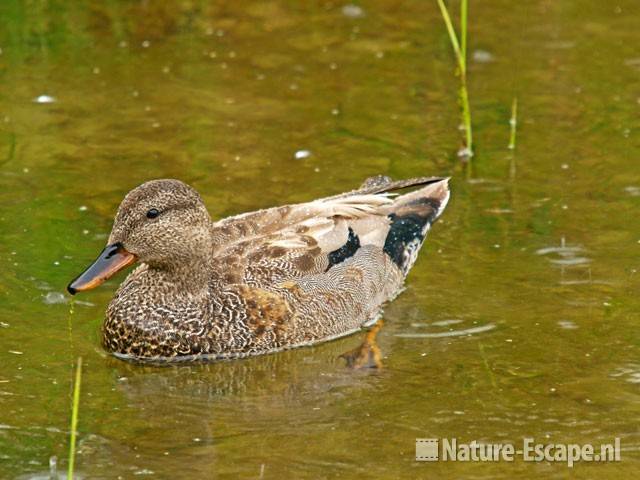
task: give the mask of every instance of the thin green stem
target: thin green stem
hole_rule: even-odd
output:
[[[76,439],[76,433],[78,418],[80,395],[82,368],[82,357],[79,357],[77,361],[75,380],[73,393],[72,416],[71,420],[70,441],[69,450],[68,469],[67,480],[72,480],[74,473]]]
[[[508,148],[512,150],[515,149],[516,143],[517,116],[517,99],[515,96],[512,102],[511,117],[509,122],[510,126],[510,139],[509,143]]]
[[[471,121],[471,115],[468,95],[466,71],[467,28],[467,23],[468,7],[467,0],[461,0],[461,43],[459,42],[452,23],[451,18],[443,0],[437,0],[449,37],[457,62],[460,75],[461,86],[460,91],[460,101],[462,112],[462,119],[465,132],[464,147],[459,153],[460,156],[468,158],[473,155],[473,139]]]
[[[466,70],[466,63],[467,31],[468,5],[468,0],[461,0],[461,19],[460,23],[461,31],[461,52]]]
[[[465,144],[467,149],[466,156],[473,156],[473,142],[472,135],[471,116],[468,97],[468,92],[466,82],[464,78],[461,87],[461,95],[462,111],[463,121],[465,132]]]
[[[448,33],[460,70],[461,75],[465,76],[464,75],[466,71],[466,67],[458,40],[448,11],[443,1],[444,0],[437,0],[442,15],[447,29]]]

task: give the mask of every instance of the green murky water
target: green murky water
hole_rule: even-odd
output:
[[[335,2],[90,2],[71,10],[67,2],[2,0],[0,9],[0,478],[46,472],[50,456],[57,455],[63,469],[67,450],[72,366],[77,356],[85,358],[76,470],[86,478],[429,478],[636,478],[640,470],[640,337],[638,333],[640,226],[636,219],[640,200],[640,43],[638,3],[633,1],[513,2],[491,0],[471,5],[469,85],[477,147],[471,179],[467,182],[455,154],[460,137],[452,54],[435,2],[379,2],[345,10]],[[313,348],[228,363],[162,368],[131,366],[103,354],[97,334],[104,310],[120,278],[79,298],[72,312],[63,288],[103,247],[117,203],[129,189],[150,178],[176,177],[195,185],[216,217],[283,203],[307,200],[353,188],[365,177],[380,173],[398,177],[435,174],[453,175],[453,198],[410,276],[407,291],[385,310],[386,324],[378,337],[385,367],[378,371],[350,371],[337,356],[359,344],[362,334]],[[415,463],[415,437],[519,443],[525,435],[542,442],[606,443],[621,437],[622,462],[567,466],[549,463]],[[520,117],[516,152],[507,151],[509,108],[513,97],[518,96]],[[294,159],[297,150],[310,150],[310,158]]]

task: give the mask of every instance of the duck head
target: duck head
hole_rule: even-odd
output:
[[[67,290],[72,294],[97,287],[119,271],[138,261],[156,269],[170,271],[181,271],[206,263],[211,251],[210,217],[199,194],[191,187],[178,180],[163,179],[146,182],[129,192],[119,206],[107,246],[87,269],[68,285]]]

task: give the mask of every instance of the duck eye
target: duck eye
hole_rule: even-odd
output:
[[[150,219],[152,219],[158,217],[160,213],[157,209],[153,208],[149,210],[148,210],[146,214],[146,217]]]

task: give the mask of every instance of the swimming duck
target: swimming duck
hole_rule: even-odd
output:
[[[376,320],[383,304],[397,296],[432,223],[441,215],[449,198],[448,179],[427,177],[397,181],[381,176],[368,178],[358,190],[301,204],[288,205],[242,214],[213,222],[198,192],[178,179],[151,180],[130,191],[119,206],[106,247],[92,265],[67,286],[70,293],[93,289],[130,264],[139,263],[118,289],[108,307],[102,330],[103,347],[120,357],[144,360],[241,357],[314,344],[350,334]],[[410,187],[420,188],[400,196],[390,192]]]

